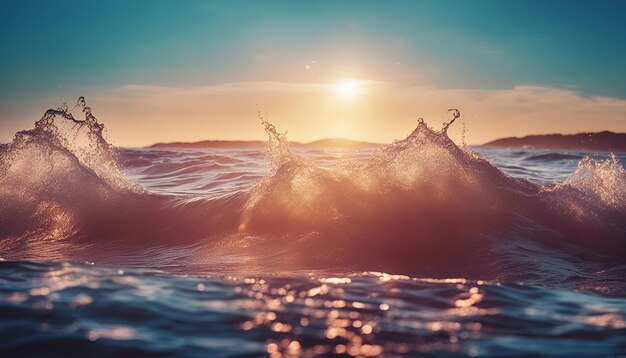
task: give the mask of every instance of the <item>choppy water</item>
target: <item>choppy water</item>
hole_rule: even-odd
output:
[[[529,149],[459,148],[444,133],[420,124],[411,135],[388,146],[355,149],[335,148],[290,149],[285,139],[270,123],[263,122],[269,136],[268,149],[121,149],[110,146],[102,136],[102,128],[83,101],[71,111],[66,108],[49,111],[33,130],[18,133],[14,142],[0,148],[0,296],[0,352],[34,355],[67,355],[71,354],[216,356],[305,355],[398,356],[424,354],[453,355],[531,355],[598,356],[626,354],[626,342],[626,154],[564,152]],[[69,116],[83,111],[84,121]]]

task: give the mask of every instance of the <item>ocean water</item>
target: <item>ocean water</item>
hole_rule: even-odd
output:
[[[447,137],[447,124],[439,131],[420,121],[413,133],[388,145],[348,148],[290,148],[285,135],[263,119],[269,142],[266,148],[192,149],[160,148],[117,148],[105,141],[104,129],[81,98],[75,107],[50,110],[30,129],[17,133],[14,141],[0,147],[0,351],[2,355],[53,356],[81,355],[110,356],[418,356],[620,356],[626,351],[626,153],[588,153],[525,148],[505,149],[459,146]]]

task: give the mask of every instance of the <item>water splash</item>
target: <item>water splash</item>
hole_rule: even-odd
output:
[[[556,247],[565,252],[592,251],[620,259],[626,235],[624,200],[624,171],[615,158],[605,163],[586,158],[568,181],[547,187],[510,177],[468,149],[456,145],[446,133],[452,124],[463,118],[458,110],[451,109],[452,118],[444,123],[441,130],[432,129],[422,118],[408,137],[378,148],[370,159],[365,161],[343,161],[335,165],[322,165],[292,150],[285,134],[260,115],[260,120],[268,135],[269,174],[247,192],[238,191],[218,198],[194,197],[148,193],[125,180],[117,165],[118,150],[105,140],[102,126],[81,97],[71,110],[66,106],[48,111],[33,129],[19,132],[14,141],[0,148],[0,253],[17,253],[26,246],[32,248],[33,257],[51,256],[50,252],[67,253],[74,239],[86,240],[81,257],[92,257],[114,240],[124,242],[118,248],[134,244],[146,246],[165,245],[167,252],[194,252],[186,249],[174,250],[175,245],[198,245],[202,254],[215,258],[240,255],[260,269],[278,261],[284,265],[326,267],[333,265],[369,268],[376,267],[443,274],[501,271],[503,267],[485,263],[499,262],[513,237],[516,245],[525,240]],[[195,168],[189,166],[184,172],[196,175]],[[151,176],[164,174],[154,167]],[[112,247],[110,253],[119,257],[121,253]],[[150,152],[150,157],[159,160],[159,153]],[[65,246],[54,246],[50,243],[69,243]],[[36,256],[37,249],[45,254]]]
[[[277,130],[275,126],[266,120],[259,111],[258,116],[264,129],[268,135],[268,144],[267,148],[268,162],[271,173],[275,173],[282,165],[292,160],[301,159],[293,155],[287,137],[287,132],[281,133]]]
[[[459,110],[454,108],[453,109],[449,109],[448,112],[451,112],[453,116],[453,117],[450,121],[446,122],[444,122],[442,129],[442,133],[448,134],[447,133],[447,131],[450,126],[459,118],[461,117],[461,114]]]
[[[603,161],[595,160],[588,156],[583,158],[580,162],[576,170],[562,185],[568,185],[580,191],[585,197],[612,208],[619,210],[626,210],[626,171],[613,153],[610,158]]]
[[[332,251],[349,250],[360,253],[362,260],[403,260],[418,253],[423,257],[437,252],[444,253],[447,258],[460,255],[463,248],[481,241],[481,228],[488,227],[492,229],[511,215],[511,211],[494,209],[504,207],[506,198],[520,188],[533,189],[529,183],[507,177],[487,162],[456,146],[446,134],[446,130],[460,115],[459,111],[453,111],[453,119],[445,124],[441,132],[430,129],[422,119],[410,136],[382,148],[366,163],[346,163],[333,167],[320,166],[291,151],[285,136],[277,133],[275,127],[266,125],[270,146],[270,160],[276,167],[254,190],[244,208],[240,229],[252,233],[300,233],[315,232],[316,243],[307,242],[304,249],[309,250],[311,245],[318,245]]]
[[[87,105],[84,97],[79,97],[75,106],[69,111],[66,103],[57,109],[49,109],[39,121],[35,122],[35,128],[17,132],[12,143],[8,144],[2,152],[3,174],[7,175],[10,168],[19,166],[18,161],[26,161],[34,159],[27,154],[34,154],[32,150],[49,154],[48,162],[50,166],[54,166],[53,156],[55,152],[77,161],[84,171],[90,171],[109,185],[115,188],[138,189],[124,179],[117,166],[117,155],[116,148],[107,142],[103,135],[104,127],[91,112],[91,108]],[[83,115],[85,119],[77,119],[72,112],[78,112]]]
[[[619,238],[626,228],[620,222],[626,213],[623,207],[624,185],[624,170],[615,158],[606,162],[585,159],[570,179],[553,187],[543,187],[525,180],[510,177],[466,148],[459,147],[448,137],[447,130],[462,114],[456,109],[450,109],[452,119],[444,123],[440,132],[431,128],[420,118],[414,131],[404,139],[379,148],[372,158],[364,163],[342,163],[336,166],[321,166],[292,151],[285,134],[279,133],[273,125],[263,120],[269,139],[269,154],[272,171],[252,192],[244,208],[239,229],[253,234],[272,233],[315,233],[314,245],[309,234],[303,250],[310,250],[312,245],[331,247],[331,251],[351,250],[360,254],[362,259],[402,260],[403,255],[410,257],[438,256],[442,263],[451,258],[475,255],[494,244],[489,242],[503,230],[527,230],[529,226],[535,227],[533,235],[540,241],[557,236],[563,241],[594,248],[606,254],[625,243]],[[573,189],[575,193],[567,194],[559,189],[562,185]],[[583,233],[597,233],[597,240],[589,240]],[[611,214],[605,212],[611,208],[618,209]]]
[[[108,143],[103,136],[104,125],[98,122],[82,96],[70,111],[66,104],[57,109],[49,109],[35,124],[34,128],[17,132],[13,141],[0,148],[0,235],[5,238],[34,237],[48,241],[57,241],[76,236],[82,227],[93,221],[99,206],[103,209],[107,203],[117,200],[127,192],[139,193],[141,188],[125,180],[117,166],[117,153],[115,147]],[[84,116],[83,120],[75,117],[75,112]]]

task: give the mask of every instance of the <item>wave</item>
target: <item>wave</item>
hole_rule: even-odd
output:
[[[536,244],[551,252],[566,253],[573,260],[586,259],[596,262],[624,262],[626,229],[626,172],[614,156],[602,162],[585,156],[570,179],[546,187],[509,176],[469,150],[458,146],[447,136],[447,129],[461,114],[456,110],[440,131],[429,127],[422,119],[410,136],[381,147],[365,162],[344,161],[332,166],[323,166],[292,151],[287,140],[271,123],[261,119],[268,136],[269,174],[250,191],[237,191],[214,198],[151,193],[126,179],[117,166],[121,160],[134,164],[154,160],[150,157],[120,158],[120,152],[103,138],[103,125],[96,120],[82,96],[74,108],[63,107],[47,111],[32,130],[18,132],[13,142],[0,148],[0,255],[12,257],[91,259],[95,256],[124,256],[130,247],[188,247],[190,251],[173,255],[185,262],[216,262],[228,257],[238,257],[242,264],[261,269],[277,267],[309,267],[380,268],[429,273],[442,276],[463,272],[466,277],[489,274],[510,266],[532,263],[532,257],[517,254],[521,247]],[[179,163],[154,165],[146,175],[175,175],[183,177],[209,165],[200,157],[191,168]],[[203,259],[189,259],[201,252]],[[84,119],[74,118],[77,111]]]
[[[570,160],[580,160],[585,157],[576,154],[556,153],[546,153],[544,154],[532,155],[524,159],[526,160],[533,161],[549,161]]]
[[[270,124],[263,121],[269,136],[271,174],[255,188],[246,205],[240,229],[254,233],[309,234],[302,244],[303,257],[318,261],[352,261],[388,267],[429,269],[440,273],[445,266],[459,269],[449,262],[464,263],[470,270],[479,261],[498,262],[496,247],[512,237],[519,239],[531,238],[547,245],[560,247],[573,244],[600,254],[623,260],[626,231],[625,183],[626,173],[615,157],[600,162],[587,157],[581,161],[577,170],[568,180],[546,187],[510,177],[470,151],[455,145],[446,134],[450,121],[440,132],[429,128],[423,120],[406,139],[381,148],[366,164],[345,163],[337,167],[323,167],[291,151],[285,137]]]
[[[204,216],[218,210],[219,205],[226,208],[230,205],[228,198],[212,204],[177,200],[173,197],[154,195],[126,179],[118,167],[119,151],[105,140],[103,135],[104,125],[98,122],[82,96],[73,108],[64,107],[48,110],[32,129],[16,133],[14,140],[0,148],[0,255],[12,257],[22,257],[71,259],[76,257],[91,258],[100,248],[108,246],[125,247],[180,243],[205,238],[212,230],[205,229],[212,222]]]
[[[103,126],[99,124],[82,97],[71,111],[66,106],[48,110],[40,120],[35,123],[35,129],[17,132],[12,143],[4,146],[0,154],[0,217],[2,221],[0,229],[3,238],[24,235],[40,236],[37,239],[50,240],[72,236],[77,230],[74,221],[80,216],[89,217],[93,207],[89,204],[96,203],[105,206],[112,202],[124,192],[132,192],[140,190],[123,179],[116,166],[115,148],[106,142],[102,136]],[[83,120],[77,119],[72,115],[72,111],[79,111],[86,116]]]

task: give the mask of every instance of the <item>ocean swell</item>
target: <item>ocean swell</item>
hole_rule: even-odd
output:
[[[354,260],[371,264],[430,267],[434,264],[438,273],[451,262],[488,261],[498,243],[511,237],[537,240],[554,247],[572,243],[604,255],[624,259],[625,215],[625,171],[614,157],[606,161],[584,158],[575,173],[566,181],[546,187],[508,176],[470,151],[459,147],[447,136],[448,122],[441,131],[432,130],[421,120],[416,129],[405,139],[380,148],[367,163],[343,163],[334,167],[323,167],[290,151],[286,138],[267,122],[263,122],[269,135],[269,152],[271,172],[253,191],[245,207],[240,229],[255,233],[315,233],[315,243],[307,241],[303,249],[310,253],[325,247],[324,257],[337,261],[337,253],[343,253],[341,261]]]
[[[423,119],[408,137],[377,149],[368,161],[341,161],[329,167],[291,150],[286,137],[267,121],[261,121],[268,134],[269,173],[251,188],[209,196],[149,191],[130,181],[119,167],[119,151],[103,138],[103,129],[82,97],[74,108],[50,109],[32,130],[18,131],[14,141],[0,148],[0,256],[18,258],[93,260],[126,255],[130,248],[142,249],[159,247],[177,257],[178,261],[198,262],[198,254],[208,266],[227,257],[260,270],[296,267],[397,270],[443,276],[463,273],[464,277],[481,276],[532,261],[532,257],[519,254],[520,247],[544,246],[573,262],[582,258],[591,262],[625,262],[626,212],[626,172],[615,157],[603,161],[585,157],[568,180],[545,186],[509,176],[465,147],[459,147],[447,136],[447,128],[461,115],[457,110],[440,131],[429,128]],[[239,159],[222,159],[218,153],[206,154],[184,163],[158,163],[164,153],[152,152],[148,155],[123,159],[127,166],[151,166],[142,173],[153,178],[184,178],[208,190],[214,182],[242,178],[240,173],[221,172],[213,181],[202,181],[201,174],[253,158],[243,154]],[[159,266],[152,258],[138,265]],[[75,119],[76,112],[85,118]]]

